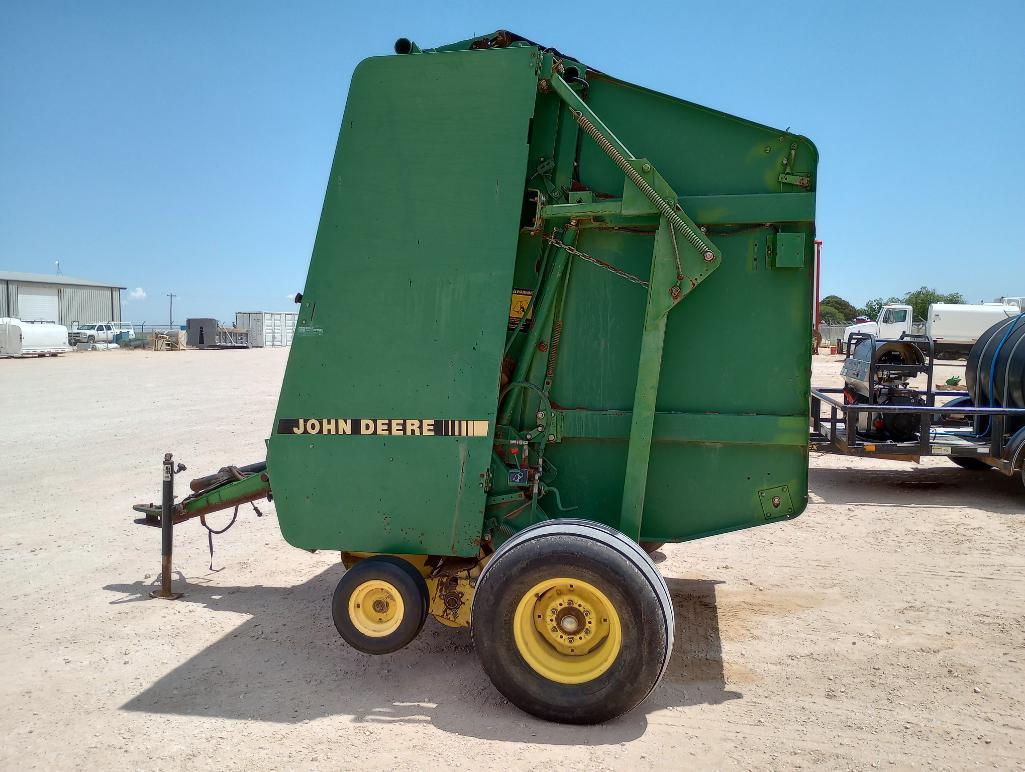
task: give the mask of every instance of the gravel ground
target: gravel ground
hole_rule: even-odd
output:
[[[159,531],[132,524],[131,503],[158,498],[161,456],[171,449],[198,477],[223,465],[261,460],[287,353],[287,351],[90,352],[49,359],[0,361],[3,470],[0,474],[0,564],[5,588],[0,603],[0,764],[4,768],[215,769],[478,768],[500,758],[503,767],[544,769],[679,768],[1023,768],[1025,760],[1025,492],[1019,480],[959,469],[940,458],[917,464],[813,456],[810,509],[795,521],[666,548],[657,556],[677,605],[677,644],[666,680],[638,710],[606,726],[566,727],[536,721],[505,702],[491,686],[475,658],[468,633],[429,622],[413,645],[389,657],[369,658],[343,646],[331,623],[327,601],[342,571],[336,554],[309,554],[290,547],[279,536],[272,504],[260,520],[248,508],[233,531],[217,539],[211,571],[204,530],[194,522],[176,529],[176,583],[186,598],[173,603],[145,599],[159,572]],[[816,357],[816,381],[836,384],[837,357]]]

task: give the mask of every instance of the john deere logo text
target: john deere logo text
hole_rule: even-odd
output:
[[[487,437],[489,433],[489,421],[437,419],[389,419],[295,418],[293,419],[279,419],[277,429],[278,434],[315,435],[435,436]]]

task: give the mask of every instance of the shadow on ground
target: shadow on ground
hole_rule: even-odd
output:
[[[714,580],[668,580],[676,612],[675,647],[664,681],[642,705],[622,718],[599,727],[569,727],[538,721],[510,705],[492,686],[476,659],[468,629],[451,629],[429,620],[420,636],[407,648],[386,657],[371,657],[355,651],[340,641],[330,619],[329,600],[342,571],[341,566],[327,570],[296,587],[227,587],[176,580],[174,589],[184,591],[183,602],[252,616],[247,622],[166,674],[123,706],[124,710],[293,723],[336,715],[351,716],[354,723],[426,723],[456,734],[480,738],[559,744],[612,744],[642,736],[647,726],[647,713],[664,708],[721,702],[742,696],[725,688]],[[106,590],[126,595],[113,604],[129,604],[148,598],[152,583],[106,586]]]
[[[862,466],[847,468],[832,468],[812,467],[809,472],[809,490],[828,504],[878,504],[893,507],[969,507],[997,514],[1025,514],[1025,487],[1020,476],[1009,477],[994,471],[970,471],[951,465],[894,469],[866,468]]]

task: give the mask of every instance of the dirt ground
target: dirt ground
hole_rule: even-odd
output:
[[[233,530],[217,539],[211,572],[205,534],[197,522],[180,526],[175,535],[176,585],[186,596],[176,603],[146,599],[159,571],[159,531],[132,524],[131,503],[158,498],[161,454],[171,449],[198,477],[225,464],[261,460],[288,351],[78,352],[55,359],[0,361],[0,570],[3,580],[0,620],[0,763],[4,769],[302,769],[494,767],[546,769],[701,768],[729,769],[1025,767],[1025,491],[1020,480],[960,469],[939,458],[920,465],[813,456],[810,509],[795,521],[668,547],[657,557],[677,603],[676,649],[665,682],[636,711],[606,726],[568,727],[540,722],[512,707],[493,689],[475,658],[468,633],[429,622],[413,645],[391,656],[370,658],[343,646],[330,621],[329,597],[342,571],[337,554],[303,553],[282,541],[271,504],[259,520],[248,507]],[[816,357],[817,382],[836,383],[837,357]]]

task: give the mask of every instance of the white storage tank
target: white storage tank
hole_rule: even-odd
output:
[[[927,333],[937,344],[959,344],[970,348],[982,334],[994,324],[1020,312],[1017,307],[1001,303],[973,304],[951,304],[938,303],[928,306]]]
[[[66,326],[50,323],[33,323],[3,316],[0,320],[0,357],[56,355],[69,351],[68,332]]]
[[[250,346],[257,347],[286,346],[291,344],[298,316],[297,312],[265,312],[237,312],[235,326],[249,331]]]

